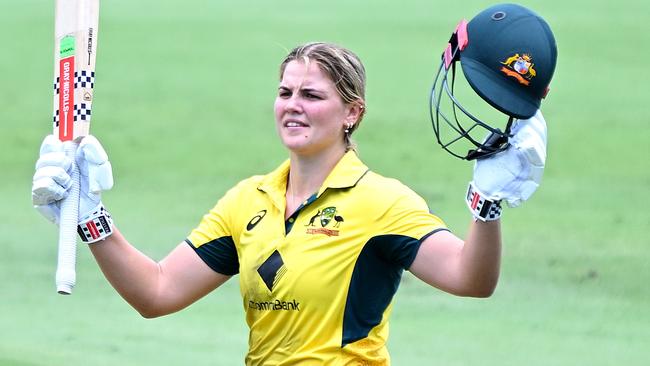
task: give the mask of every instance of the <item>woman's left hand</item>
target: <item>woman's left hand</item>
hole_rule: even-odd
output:
[[[482,196],[492,201],[505,200],[509,207],[516,207],[530,198],[540,184],[546,162],[547,128],[542,112],[538,110],[534,116],[525,120],[516,120],[513,126],[510,141],[511,146],[504,151],[487,158],[477,160],[474,170],[473,186]]]

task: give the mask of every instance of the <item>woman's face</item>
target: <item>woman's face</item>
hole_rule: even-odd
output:
[[[304,62],[294,60],[287,64],[280,83],[274,106],[277,130],[284,145],[294,153],[302,155],[313,155],[325,152],[345,150],[346,146],[343,135],[346,123],[355,123],[358,111],[355,106],[345,104],[336,90],[333,81],[325,74],[321,70],[316,62],[310,62],[307,67]]]

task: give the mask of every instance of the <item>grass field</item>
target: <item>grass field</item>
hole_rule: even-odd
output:
[[[356,136],[362,157],[374,171],[400,179],[421,194],[454,231],[463,236],[469,219],[462,198],[472,165],[451,158],[434,144],[427,109],[428,90],[442,49],[459,18],[472,16],[491,3],[483,1],[446,2],[407,0],[300,2],[187,0],[183,2],[114,0],[102,2],[93,130],[107,148],[114,167],[116,187],[103,198],[126,237],[144,252],[159,260],[184,237],[227,188],[246,177],[271,170],[287,157],[274,132],[272,105],[277,85],[277,67],[288,48],[311,39],[338,42],[358,52],[368,70],[368,114]],[[407,273],[395,301],[389,345],[394,365],[647,365],[650,357],[650,211],[650,130],[648,126],[648,58],[650,5],[643,0],[600,1],[523,1],[545,16],[555,32],[559,50],[558,68],[544,110],[549,127],[549,157],[543,185],[524,207],[504,212],[504,258],[501,282],[493,298],[481,300],[459,298],[428,288]],[[79,246],[77,288],[69,298],[55,294],[56,229],[31,209],[29,186],[40,141],[50,131],[53,21],[53,1],[25,0],[3,4],[0,17],[5,56],[0,59],[0,131],[3,138],[0,170],[0,366],[55,365],[241,365],[247,346],[247,334],[236,279],[182,312],[155,320],[144,320],[108,286],[86,247]]]

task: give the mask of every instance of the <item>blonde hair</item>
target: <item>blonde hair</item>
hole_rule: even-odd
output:
[[[286,56],[280,66],[280,79],[282,79],[286,67],[288,63],[295,60],[304,61],[307,66],[311,60],[315,61],[323,72],[333,81],[337,92],[345,104],[358,104],[361,109],[359,117],[352,127],[344,134],[344,138],[347,145],[348,149],[355,149],[355,144],[350,138],[351,133],[356,130],[361,122],[366,112],[365,103],[365,95],[366,75],[364,66],[358,56],[351,51],[335,44],[320,42],[311,42],[296,47]]]

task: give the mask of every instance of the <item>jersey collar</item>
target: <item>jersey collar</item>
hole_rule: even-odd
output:
[[[369,169],[359,158],[354,150],[349,150],[340,160],[325,180],[318,193],[319,195],[329,188],[340,189],[354,187],[358,182],[366,173]]]
[[[337,189],[349,188],[355,186],[364,175],[368,172],[368,168],[359,158],[354,150],[348,150],[330,173],[319,190],[318,197],[328,188]],[[279,207],[284,207],[284,198],[286,191],[287,180],[290,166],[290,161],[287,159],[276,169],[264,177],[257,189],[270,195],[275,204]]]

